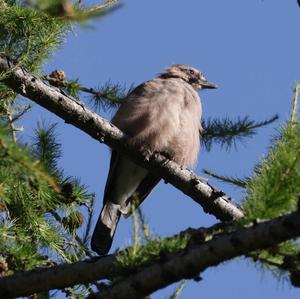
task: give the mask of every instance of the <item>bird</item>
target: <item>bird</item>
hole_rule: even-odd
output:
[[[202,108],[200,98],[197,91],[203,89],[215,89],[216,85],[209,82],[199,70],[186,64],[174,64],[167,68],[155,78],[139,85],[129,93],[116,113],[111,122],[122,131],[129,136],[128,142],[140,148],[147,149],[147,153],[162,153],[170,159],[179,164],[190,168],[195,165],[200,147],[200,140]],[[137,165],[129,159],[116,151],[112,149],[109,171],[104,193],[102,208],[91,239],[91,249],[100,255],[106,255],[110,250],[117,225],[122,214],[126,217],[130,216],[132,201],[138,197],[138,204],[134,203],[135,206],[140,205],[162,178]]]

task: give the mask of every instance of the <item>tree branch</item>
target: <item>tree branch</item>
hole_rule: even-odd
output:
[[[173,254],[161,254],[159,259],[132,275],[128,275],[128,270],[118,262],[116,256],[112,255],[69,264],[54,266],[49,268],[39,269],[1,278],[0,283],[0,298],[11,298],[54,289],[59,289],[82,283],[92,282],[102,279],[111,279],[125,275],[125,279],[117,282],[100,293],[92,295],[92,299],[129,299],[140,298],[179,280],[197,278],[200,272],[211,266],[215,266],[225,261],[241,255],[245,255],[255,250],[267,248],[296,237],[300,236],[300,216],[299,211],[270,220],[253,224],[246,227],[234,227],[230,224],[223,224],[223,228],[227,233],[215,235],[211,240],[204,242],[201,236],[211,233],[217,229],[216,225],[207,229],[202,228],[192,231],[193,241],[188,243],[186,248]]]
[[[46,76],[42,76],[41,79],[47,81],[50,85],[63,88],[67,90],[68,94],[72,94],[72,89],[87,93],[93,96],[94,99],[96,99],[96,103],[93,104],[97,108],[102,101],[102,105],[104,100],[104,99],[112,105],[110,106],[117,106],[121,105],[122,101],[126,96],[125,92],[123,87],[121,93],[121,86],[118,84],[112,85],[107,84],[100,88],[94,89],[96,88],[89,88],[82,85],[76,81],[72,80],[68,81],[64,79],[62,80],[54,77],[50,75]]]
[[[158,154],[154,154],[149,158],[145,152],[134,147],[127,142],[127,136],[111,123],[95,113],[91,111],[79,101],[67,95],[62,91],[57,88],[46,85],[43,81],[32,75],[20,67],[14,67],[7,57],[0,55],[0,72],[3,72],[2,80],[5,84],[16,92],[30,99],[65,120],[65,122],[71,124],[85,132],[95,139],[128,156],[131,160],[166,180],[189,196],[202,206],[205,212],[212,214],[222,221],[239,219],[243,217],[243,212],[230,202],[230,198],[220,191],[210,185],[191,171],[167,159],[163,156]]]
[[[110,287],[97,294],[90,295],[89,299],[138,299],[157,290],[167,286],[182,279],[191,279],[199,277],[199,273],[212,266],[215,266],[225,261],[252,251],[269,247],[290,239],[299,236],[300,232],[300,213],[296,212],[261,223],[252,225],[249,227],[240,229],[228,234],[219,235],[212,240],[196,246],[189,246],[183,251],[178,252],[166,260],[155,263],[128,277],[117,282]]]

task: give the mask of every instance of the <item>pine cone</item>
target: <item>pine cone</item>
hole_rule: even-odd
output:
[[[62,70],[54,70],[49,76],[52,78],[56,79],[60,81],[64,81],[66,77],[65,72]]]
[[[7,209],[5,204],[4,203],[0,203],[0,212],[5,212]]]
[[[0,256],[0,277],[4,276],[6,272],[7,272],[9,268],[8,269],[8,265],[6,261],[3,256]]]
[[[65,204],[70,204],[76,201],[76,197],[73,194],[74,187],[73,186],[71,183],[67,182],[68,183],[64,183],[61,187],[61,193],[63,197],[62,200]]]
[[[0,0],[0,5],[1,9],[6,9],[7,8],[7,4],[5,0]]]

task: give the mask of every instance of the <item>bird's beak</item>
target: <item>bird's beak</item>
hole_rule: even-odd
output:
[[[207,81],[201,80],[199,80],[199,84],[202,88],[203,89],[216,89],[217,87],[217,85],[213,83]]]

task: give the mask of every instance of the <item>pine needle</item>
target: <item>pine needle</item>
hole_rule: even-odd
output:
[[[212,119],[204,120],[202,124],[203,129],[203,133],[201,135],[201,141],[207,151],[211,150],[213,144],[219,144],[223,148],[224,146],[226,150],[229,150],[233,145],[236,149],[237,141],[242,141],[246,138],[252,137],[257,133],[257,129],[263,127],[272,123],[278,119],[278,115],[274,115],[274,116],[270,118],[263,121],[257,122],[249,119],[249,117],[240,118],[240,117],[235,120],[231,120],[227,118],[219,119]]]

